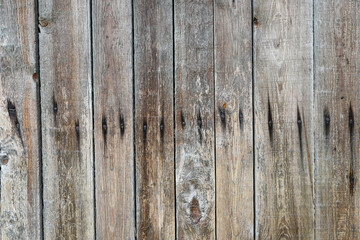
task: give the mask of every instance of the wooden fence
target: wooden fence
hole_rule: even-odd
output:
[[[75,0],[0,0],[0,156],[1,170],[0,239],[226,239],[360,239],[359,129],[360,97],[360,0]]]

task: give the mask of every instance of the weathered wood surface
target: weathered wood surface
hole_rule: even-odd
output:
[[[174,164],[174,130],[173,107],[173,43],[172,0],[158,0],[152,1],[134,0],[134,31],[135,60],[134,64],[135,70],[135,117],[136,157],[137,211],[137,239],[175,239],[175,207]]]
[[[41,214],[39,166],[40,158],[40,132],[38,100],[38,86],[36,48],[35,2],[31,0],[24,1],[0,1],[0,165],[0,239],[41,239]]]
[[[93,2],[93,47],[94,103],[94,124],[96,199],[96,239],[135,239],[135,216],[134,179],[133,112],[133,100],[132,93],[133,89],[132,36],[132,8],[130,0],[121,1],[97,0]]]
[[[213,31],[213,1],[207,0],[194,1],[184,0],[175,1],[175,91],[176,159],[176,197],[177,239],[213,239],[215,235],[215,176],[214,135],[214,96]]]
[[[251,1],[240,1],[218,0],[215,4],[215,80],[215,98],[216,166],[216,226],[218,239],[253,239],[254,235],[253,190],[253,135],[252,70],[252,37],[251,33],[252,29],[251,12]]]
[[[90,1],[71,0],[59,1],[39,0],[39,28],[41,92],[42,144],[43,163],[44,239],[94,239],[94,233],[93,140],[91,85],[90,30]]]
[[[347,1],[334,0],[322,1],[315,0],[315,46],[314,50],[315,58],[315,105],[314,109],[315,121],[315,197],[316,211],[315,234],[316,239],[360,239],[359,228],[360,213],[359,209],[360,187],[358,179],[360,174],[359,155],[359,123],[357,119],[360,113],[359,100],[360,87],[359,83],[360,67],[359,49],[360,29],[360,2],[351,0]]]
[[[255,97],[255,160],[256,174],[255,178],[256,194],[256,239],[313,239],[314,231],[313,221],[314,215],[312,178],[313,144],[312,124],[313,66],[313,39],[312,35],[313,9],[312,0],[296,1],[288,1],[277,0],[273,1],[254,1],[254,39]]]
[[[359,76],[360,2],[354,0],[250,1],[220,0],[133,0],[40,0],[0,1],[0,239],[272,239],[360,239],[360,219],[359,154],[360,134],[358,121],[360,93]]]

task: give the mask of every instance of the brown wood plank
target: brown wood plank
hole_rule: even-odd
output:
[[[207,0],[180,0],[175,2],[175,86],[175,92],[176,154],[176,179],[177,221],[177,239],[215,239],[215,177],[214,134],[214,97],[213,54],[213,1]]]
[[[312,67],[313,61],[313,16],[313,0],[295,1],[274,0],[276,1],[255,1],[254,4],[255,82],[255,157],[256,177],[255,181],[256,189],[256,239],[314,239],[314,233],[313,218],[314,218],[312,169],[313,153],[312,121],[313,73]]]
[[[252,86],[252,40],[251,1],[217,0],[215,4],[215,101],[216,158],[216,223],[218,239],[253,239],[254,235],[253,230],[254,218],[253,207],[253,127]]]
[[[316,226],[315,233],[316,239],[359,239],[360,203],[360,187],[359,183],[360,167],[358,159],[359,155],[359,124],[358,117],[360,113],[359,98],[360,87],[359,83],[360,67],[359,49],[360,29],[360,2],[356,1],[329,0],[321,1],[315,0],[315,46],[314,50],[315,56],[315,106],[314,110],[315,120],[315,174]]]
[[[93,5],[93,52],[94,86],[94,116],[95,166],[96,194],[96,239],[135,239],[135,224],[134,169],[133,126],[133,99],[132,95],[133,87],[132,44],[132,7],[131,0],[119,1],[105,0],[94,0]]]
[[[36,41],[35,2],[31,0],[23,1],[0,1],[0,8],[0,165],[0,239],[41,239],[41,207],[39,191],[40,134],[39,127],[38,88],[36,49]]]
[[[152,1],[136,0],[134,4],[135,60],[135,126],[136,148],[137,218],[137,232],[138,239],[175,239],[175,214],[174,171],[174,130],[173,107],[173,43],[172,0],[156,0]]]
[[[39,7],[40,35],[39,33],[40,47],[41,99],[43,162],[44,234],[45,239],[94,239],[93,153],[92,126],[91,81],[90,42],[90,1],[70,0],[59,1],[49,0],[39,0]]]

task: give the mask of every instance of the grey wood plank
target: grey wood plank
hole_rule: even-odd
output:
[[[0,239],[41,239],[41,212],[39,164],[40,160],[40,141],[38,97],[38,86],[36,48],[35,2],[31,0],[23,1],[0,1],[0,8],[0,165]]]
[[[94,80],[94,123],[96,198],[96,231],[97,239],[135,239],[135,221],[134,172],[133,123],[133,100],[132,93],[133,89],[132,34],[132,5],[130,0],[118,1],[107,0],[103,1],[95,0],[92,7],[93,11],[93,58]]]
[[[94,216],[93,157],[91,81],[90,34],[90,1],[70,0],[59,1],[47,0],[39,0],[39,7],[40,35],[39,33],[40,55],[41,90],[41,102],[43,153],[44,235],[45,239],[94,239]]]
[[[135,126],[136,148],[137,218],[137,233],[138,239],[175,239],[175,193],[174,170],[174,130],[173,107],[173,31],[172,0],[156,0],[152,1],[136,0],[134,4],[135,55]]]
[[[252,18],[251,1],[216,0],[215,5],[215,102],[216,158],[216,223],[218,239],[254,239],[253,174],[253,124],[252,81]]]
[[[358,159],[359,155],[359,123],[357,119],[360,113],[360,108],[358,104],[360,87],[359,83],[360,65],[359,50],[360,28],[360,1],[350,1],[331,0],[321,1],[315,0],[315,46],[314,50],[315,58],[315,105],[314,109],[315,121],[315,186],[316,222],[315,235],[316,239],[359,239],[360,201],[360,188],[358,182],[360,171]]]
[[[176,149],[176,163],[177,239],[215,239],[215,187],[214,124],[214,101],[213,26],[213,1],[207,0],[180,0],[175,2],[175,101]]]
[[[256,202],[256,239],[314,239],[313,176],[313,147],[312,113],[313,95],[313,5],[312,0],[292,1],[274,0],[276,1],[254,1],[254,12],[255,96],[255,112]]]

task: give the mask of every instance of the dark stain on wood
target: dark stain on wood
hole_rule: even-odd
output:
[[[143,121],[143,138],[144,142],[146,142],[147,130],[147,122],[145,118]]]
[[[78,154],[78,159],[80,163],[81,160],[81,155],[80,140],[80,129],[79,122],[78,118],[75,122],[75,130],[77,142]]]
[[[55,119],[58,111],[58,106],[57,102],[55,98],[55,95],[53,95],[53,112],[55,116]]]
[[[268,99],[268,126],[270,141],[272,145],[273,139],[273,122],[271,108],[270,99]]]
[[[104,141],[104,146],[106,146],[107,142],[107,120],[105,116],[106,115],[103,115],[102,120],[102,130]]]
[[[351,166],[349,173],[349,188],[350,196],[353,196],[355,182],[355,178],[353,173],[353,169]]]
[[[256,27],[257,29],[260,25],[260,24],[256,16],[253,18],[253,23]]]
[[[196,197],[193,197],[191,202],[190,205],[190,217],[193,224],[196,224],[200,222],[201,217],[201,213],[200,209],[199,202]]]
[[[164,127],[165,129],[164,122],[164,117],[161,117],[160,124],[160,134],[162,141],[164,137]]]
[[[303,150],[302,133],[302,122],[301,115],[299,110],[299,106],[297,106],[297,121],[298,131],[299,139],[300,151],[301,159],[303,159]]]
[[[226,116],[225,109],[223,107],[219,107],[220,118],[221,120],[223,130],[224,129],[226,129]]]
[[[35,83],[36,81],[37,83],[37,74],[35,73],[33,73],[32,77]]]
[[[183,114],[183,112],[181,109],[181,123],[183,130],[185,128],[186,124],[185,118]]]
[[[75,128],[76,136],[78,144],[80,143],[80,133],[79,120],[76,120],[75,123]]]
[[[350,155],[351,159],[350,161],[349,180],[349,187],[350,195],[353,196],[354,187],[355,183],[354,170],[353,172],[354,160],[354,137],[354,116],[351,104],[350,103],[349,112],[349,116],[348,114],[349,122],[349,126],[350,144]]]
[[[119,117],[119,124],[121,137],[123,137],[123,136],[125,132],[125,122],[124,117],[120,112]]]
[[[202,120],[201,115],[199,110],[197,118],[198,131],[200,143],[202,142],[202,137],[203,139],[202,132]]]
[[[14,128],[16,129],[19,138],[23,146],[23,140],[22,138],[20,124],[18,119],[17,112],[15,105],[8,99],[7,102],[7,107],[8,113]]]
[[[240,129],[243,130],[243,124],[244,118],[243,113],[241,107],[239,110],[239,119]]]
[[[349,116],[348,114],[349,120],[349,124],[350,136],[351,140],[352,140],[354,133],[354,116],[351,104],[350,103],[349,112]]]
[[[324,125],[325,135],[326,139],[328,139],[330,131],[330,115],[329,111],[327,107],[325,107],[324,112]]]
[[[139,195],[140,205],[141,212],[139,222],[140,220],[140,224],[139,235],[140,239],[149,239],[153,235],[154,227],[151,218],[150,208],[151,204],[149,201],[151,193],[150,179],[152,170],[151,169],[151,164],[149,167],[149,160],[147,159],[148,155],[146,150],[146,146],[147,122],[145,118],[143,120],[143,143],[144,151],[142,155],[141,162],[141,168],[140,166],[141,174],[141,182]]]

